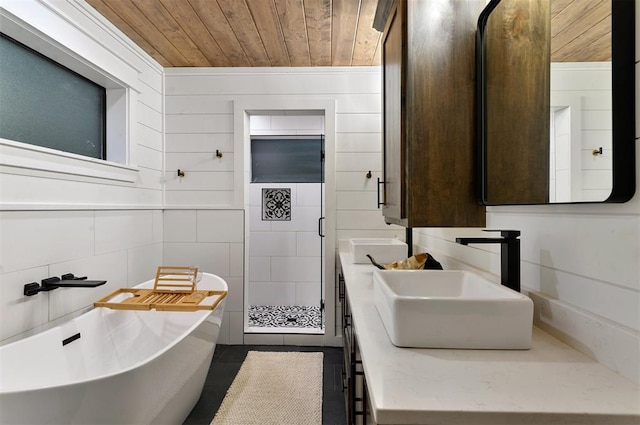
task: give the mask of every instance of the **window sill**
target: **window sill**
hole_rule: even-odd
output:
[[[139,169],[121,164],[46,148],[0,138],[0,165],[25,170],[53,172],[73,178],[73,176],[86,177],[129,183],[136,183]]]

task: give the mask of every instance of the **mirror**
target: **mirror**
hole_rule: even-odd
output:
[[[486,205],[609,202],[627,202],[635,193],[635,13],[633,0],[584,0],[568,2],[561,0],[490,0],[479,18],[477,37],[477,108],[479,198]]]

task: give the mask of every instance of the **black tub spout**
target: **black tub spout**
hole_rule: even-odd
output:
[[[85,277],[80,278],[76,278],[71,274],[67,275],[63,275],[62,278],[54,277],[42,280],[41,283],[43,287],[67,287],[86,288],[90,288],[99,286],[104,285],[107,281],[89,280]]]
[[[103,285],[107,282],[104,280],[87,280],[87,277],[76,277],[72,274],[68,274],[62,275],[62,277],[52,277],[41,280],[41,284],[34,282],[29,283],[24,285],[23,295],[28,296],[32,296],[43,291],[50,291],[62,287],[88,288],[92,288]]]
[[[521,233],[519,230],[483,230],[486,232],[500,232],[501,237],[485,238],[480,237],[456,238],[456,242],[463,245],[476,244],[500,244],[501,256],[501,284],[520,293],[520,277],[521,273],[520,260],[520,239],[518,239]]]

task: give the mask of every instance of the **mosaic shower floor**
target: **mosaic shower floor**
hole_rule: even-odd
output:
[[[285,328],[322,328],[322,318],[319,306],[267,306],[255,305],[249,307],[249,327],[256,327]]]

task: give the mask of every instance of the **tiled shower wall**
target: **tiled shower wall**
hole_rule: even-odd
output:
[[[250,191],[250,203],[249,270],[248,301],[249,305],[278,305],[319,306],[321,297],[321,239],[318,232],[318,220],[321,215],[321,183],[252,183]],[[262,219],[262,188],[289,188],[291,192],[291,219],[286,221],[266,221]]]
[[[282,305],[319,306],[321,297],[321,239],[318,233],[318,218],[322,215],[321,202],[321,191],[325,189],[320,184],[310,183],[251,183],[250,188],[249,201],[249,260],[248,305]],[[324,135],[324,116],[320,115],[286,114],[282,113],[271,115],[251,115],[250,120],[250,132],[252,136],[263,136]],[[291,192],[291,214],[289,221],[266,221],[262,219],[262,188],[289,188]]]

